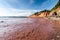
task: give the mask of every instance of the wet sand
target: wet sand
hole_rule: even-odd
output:
[[[12,18],[7,18],[5,19],[0,19],[0,40],[60,40],[60,21],[58,20],[50,20],[46,18],[16,18],[10,19]]]

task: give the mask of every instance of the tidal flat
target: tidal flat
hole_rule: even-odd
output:
[[[45,18],[0,18],[0,40],[60,40],[60,20],[52,20]]]

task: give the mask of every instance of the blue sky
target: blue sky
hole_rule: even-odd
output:
[[[0,16],[28,16],[34,13],[35,12],[40,11],[46,9],[50,10],[50,9],[54,7],[58,1],[59,0],[0,0]]]

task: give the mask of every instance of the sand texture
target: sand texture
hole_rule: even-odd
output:
[[[60,40],[60,21],[58,20],[51,20],[44,18],[18,18],[12,19],[6,18],[8,19],[0,19],[0,40]]]

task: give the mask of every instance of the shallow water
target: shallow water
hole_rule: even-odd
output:
[[[60,21],[52,20],[50,20],[46,18],[2,18],[4,19],[0,18],[0,40],[50,40],[55,39],[56,40],[56,38],[55,37],[59,34],[55,34],[59,32],[60,31],[56,29],[58,29],[60,25]],[[60,37],[60,32],[59,35]],[[58,40],[60,40],[59,38]],[[2,23],[2,21],[3,21],[3,22]]]

